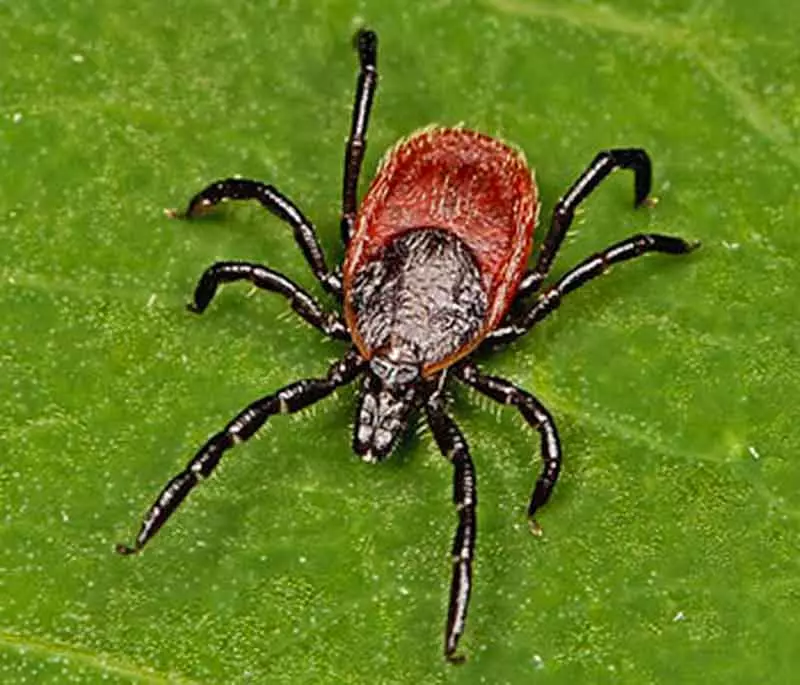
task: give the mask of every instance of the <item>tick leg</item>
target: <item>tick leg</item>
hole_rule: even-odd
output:
[[[324,311],[312,296],[285,276],[262,265],[240,262],[218,262],[209,267],[202,275],[195,290],[193,303],[188,305],[189,310],[199,314],[205,310],[214,296],[219,284],[242,280],[247,280],[260,289],[281,294],[290,302],[292,309],[313,326],[328,336],[336,339],[349,341],[350,337],[346,327],[338,316]]]
[[[341,278],[329,270],[317,238],[315,228],[294,203],[272,186],[259,181],[235,178],[230,178],[214,182],[194,196],[183,214],[176,213],[175,216],[182,218],[193,218],[205,212],[214,206],[226,200],[256,200],[268,211],[292,227],[295,239],[303,253],[313,273],[327,291],[341,298]]]
[[[613,245],[605,250],[590,257],[568,272],[552,286],[540,294],[534,303],[511,323],[495,330],[486,337],[485,343],[491,345],[505,344],[518,338],[551,313],[559,306],[563,297],[598,276],[603,275],[612,264],[627,261],[651,252],[658,252],[676,255],[689,253],[700,246],[698,242],[691,243],[676,237],[657,234],[639,234]]]
[[[352,115],[350,134],[346,146],[344,165],[342,203],[341,230],[342,239],[346,247],[349,242],[353,229],[357,208],[357,188],[360,171],[366,148],[366,135],[372,105],[378,82],[377,61],[377,36],[373,31],[362,29],[354,35],[354,44],[358,51],[360,66]]]
[[[515,406],[527,423],[540,434],[540,448],[543,467],[534,487],[528,509],[528,517],[534,534],[540,534],[541,530],[534,517],[537,510],[548,501],[556,484],[561,468],[561,449],[559,436],[554,420],[546,408],[532,395],[506,380],[483,374],[471,361],[460,365],[455,372],[457,377],[483,394],[502,404]]]
[[[550,228],[545,238],[534,268],[526,273],[517,292],[517,299],[524,298],[536,292],[547,275],[554,259],[573,220],[575,210],[597,187],[611,172],[619,168],[634,170],[635,191],[634,206],[638,207],[644,202],[651,189],[652,166],[649,157],[643,149],[634,148],[630,149],[613,149],[599,153],[568,191],[557,203],[552,216]]]
[[[326,377],[298,381],[249,405],[241,412],[220,432],[211,437],[188,463],[186,468],[169,481],[158,496],[145,516],[133,547],[117,544],[116,551],[127,556],[139,552],[167,521],[197,484],[211,474],[225,452],[236,444],[251,438],[271,416],[280,413],[294,413],[322,399],[339,387],[352,381],[363,369],[364,361],[354,350],[331,366]]]
[[[462,663],[465,657],[456,654],[457,645],[465,627],[472,583],[472,568],[476,536],[476,512],[477,498],[475,469],[469,453],[467,444],[457,425],[445,414],[440,394],[436,393],[426,404],[427,419],[441,453],[450,460],[454,467],[453,488],[453,499],[458,515],[458,524],[452,547],[453,566],[444,649],[445,658],[452,663]]]

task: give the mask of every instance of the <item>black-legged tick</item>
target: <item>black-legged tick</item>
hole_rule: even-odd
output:
[[[544,290],[540,290],[579,204],[617,167],[634,171],[635,206],[645,203],[651,186],[651,162],[643,149],[613,149],[600,153],[555,206],[550,226],[532,268],[527,269],[539,206],[536,186],[522,153],[495,139],[463,128],[430,127],[413,133],[388,152],[362,203],[357,206],[357,184],[366,145],[366,131],[377,83],[377,36],[363,29],[355,37],[360,64],[351,128],[345,154],[341,228],[346,254],[342,269],[329,270],[312,225],[295,204],[272,186],[252,180],[228,179],[213,183],[191,200],[183,217],[191,218],[224,200],[257,200],[270,212],[292,227],[298,244],[322,287],[343,304],[343,316],[325,311],[311,295],[283,275],[264,266],[245,262],[218,262],[207,269],[199,280],[190,309],[198,314],[206,309],[221,283],[248,279],[256,287],[283,295],[300,316],[324,334],[349,344],[349,350],[323,377],[298,381],[252,403],[205,443],[182,471],[168,483],[147,513],[133,547],[118,545],[120,554],[137,553],[162,526],[201,479],[210,476],[226,450],[251,437],[273,414],[298,412],[363,374],[352,448],[366,462],[378,462],[389,455],[414,411],[422,408],[438,448],[454,467],[454,499],[458,517],[444,651],[446,659],[458,663],[457,645],[464,630],[472,582],[472,567],[476,536],[476,475],[464,436],[446,411],[445,382],[452,376],[500,403],[513,406],[540,436],[543,469],[536,482],[527,511],[535,531],[534,513],[549,500],[561,468],[561,446],[553,417],[536,397],[509,382],[480,372],[471,356],[474,351],[512,342],[554,311],[565,295],[605,272],[609,266],[651,252],[686,254],[697,245],[678,238],[654,234],[638,234],[588,258]]]

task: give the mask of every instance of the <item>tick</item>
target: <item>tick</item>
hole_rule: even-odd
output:
[[[226,200],[254,200],[293,229],[296,241],[321,286],[340,303],[343,314],[326,311],[313,296],[282,274],[257,263],[225,261],[213,264],[201,275],[189,310],[202,314],[223,282],[248,281],[257,288],[282,295],[297,314],[323,334],[348,344],[348,351],[320,377],[297,381],[248,405],[200,448],[184,469],[167,483],[145,516],[133,546],[117,545],[117,551],[127,555],[141,551],[199,482],[212,474],[226,450],[252,437],[272,415],[298,412],[360,377],[361,383],[352,445],[364,462],[376,463],[389,456],[414,412],[422,410],[440,452],[454,466],[453,495],[458,521],[452,548],[453,567],[443,655],[453,663],[464,659],[456,650],[465,626],[471,590],[476,533],[476,472],[465,438],[447,411],[447,384],[452,378],[503,404],[513,406],[539,436],[542,467],[527,509],[533,531],[539,531],[533,516],[549,500],[561,470],[562,450],[555,421],[539,399],[510,382],[480,371],[472,354],[512,342],[554,312],[566,295],[605,272],[609,266],[655,251],[674,255],[690,253],[698,244],[658,234],[636,234],[586,259],[548,286],[543,285],[578,207],[615,168],[629,169],[634,173],[635,207],[645,203],[651,186],[651,161],[643,149],[612,149],[599,153],[558,203],[532,268],[527,268],[539,207],[538,190],[522,153],[497,139],[463,128],[432,127],[416,131],[389,150],[360,206],[357,201],[357,186],[366,146],[366,132],[378,80],[376,33],[361,29],[354,38],[360,62],[350,133],[345,150],[340,234],[347,250],[341,268],[329,269],[312,224],[295,204],[272,185],[233,177],[213,183],[192,198],[182,217],[191,218]]]

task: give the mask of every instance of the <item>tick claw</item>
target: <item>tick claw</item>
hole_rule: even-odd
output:
[[[536,519],[529,519],[529,524],[530,532],[536,537],[542,537],[544,533],[543,529]]]
[[[185,213],[183,213],[182,218],[191,219],[199,217],[209,213],[217,203],[207,198],[200,200],[191,201]],[[226,198],[222,200],[224,202]]]
[[[172,219],[185,219],[187,215],[174,208],[166,208],[162,211],[166,217]]]
[[[453,665],[460,665],[466,663],[466,657],[462,654],[450,653],[446,653],[445,657],[448,662]]]
[[[134,555],[139,552],[139,548],[131,547],[119,543],[115,545],[115,551],[119,554],[125,556]]]

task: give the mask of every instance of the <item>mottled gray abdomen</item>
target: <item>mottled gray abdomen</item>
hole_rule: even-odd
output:
[[[450,232],[433,228],[419,228],[405,233],[387,245],[378,257],[364,265],[356,276],[349,295],[358,334],[371,354],[377,353],[394,361],[428,366],[445,359],[478,335],[486,315],[487,299],[481,285],[480,273],[475,258],[464,242]]]

